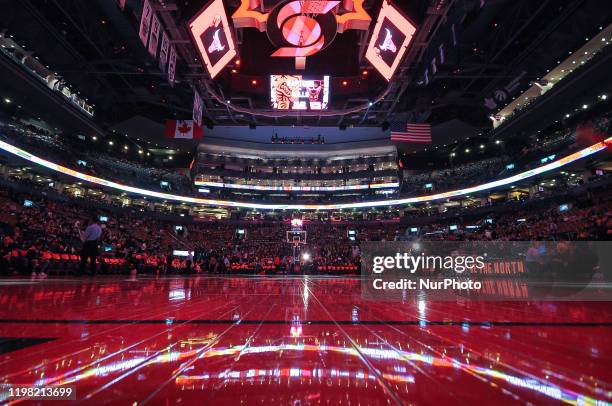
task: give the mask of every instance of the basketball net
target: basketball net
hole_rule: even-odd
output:
[[[300,7],[301,15],[311,18],[316,18],[314,17],[318,14],[317,13],[310,12],[308,11],[316,10],[316,4],[315,7],[312,7],[312,0],[300,0]]]
[[[300,15],[314,20],[318,13],[316,13],[317,7],[316,1],[308,0],[299,0],[300,8]],[[304,34],[307,29],[306,27],[303,27],[300,33],[299,45],[302,46],[304,45],[304,39],[305,35]],[[306,37],[308,37],[310,33],[306,33]]]

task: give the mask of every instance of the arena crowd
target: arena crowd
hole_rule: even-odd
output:
[[[612,193],[608,190],[601,190],[566,203],[563,212],[557,202],[539,210],[510,210],[469,220],[455,219],[415,227],[408,222],[305,222],[303,227],[307,234],[307,244],[299,246],[298,255],[294,255],[293,245],[286,242],[286,233],[291,227],[288,222],[244,222],[222,221],[184,224],[148,218],[137,214],[127,215],[112,214],[74,204],[59,203],[45,197],[16,194],[11,189],[0,189],[0,270],[6,274],[28,274],[44,277],[50,273],[81,273],[92,269],[82,266],[80,256],[85,228],[95,222],[101,229],[101,235],[97,242],[99,252],[95,272],[104,273],[138,272],[151,273],[299,273],[306,272],[332,274],[355,273],[359,271],[360,255],[359,243],[365,241],[389,241],[421,239],[454,241],[469,240],[609,240],[612,236]],[[355,239],[350,240],[348,230],[355,230]],[[245,230],[243,235],[238,234],[237,229]],[[32,205],[24,206],[26,199]]]

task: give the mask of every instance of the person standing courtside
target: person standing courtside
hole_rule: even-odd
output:
[[[96,271],[96,258],[98,255],[98,246],[102,233],[102,228],[98,223],[98,219],[95,215],[91,220],[91,222],[85,230],[84,232],[79,232],[82,243],[80,271],[83,275],[86,272],[87,260],[90,259],[90,275],[94,275]]]

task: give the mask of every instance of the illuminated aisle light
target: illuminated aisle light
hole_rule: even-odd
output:
[[[52,170],[92,183],[126,192],[163,199],[203,205],[271,210],[279,209],[300,210],[331,210],[403,205],[415,203],[427,202],[472,194],[521,181],[564,166],[604,150],[612,143],[612,136],[603,141],[595,144],[557,160],[527,171],[509,177],[462,189],[429,195],[407,198],[354,203],[319,205],[263,204],[207,199],[169,194],[125,185],[82,173],[57,164],[36,156],[26,151],[0,140],[0,148],[14,155]]]

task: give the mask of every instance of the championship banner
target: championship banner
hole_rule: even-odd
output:
[[[453,5],[449,11],[447,17],[444,22],[438,29],[436,33],[432,38],[429,46],[423,55],[421,64],[418,68],[420,78],[417,83],[422,86],[428,86],[440,72],[447,73],[455,68],[460,60],[460,47],[461,31],[462,23],[467,13],[472,13],[474,7],[473,3],[466,0],[460,0]]]
[[[159,66],[162,72],[166,72],[166,67],[168,60],[169,42],[169,38],[166,32],[162,30],[162,38],[159,56]]]
[[[203,104],[202,99],[197,91],[194,91],[193,115],[193,121],[199,126],[203,125],[202,124],[202,111],[203,107],[202,102]]]
[[[171,44],[169,54],[168,70],[168,74],[167,76],[170,86],[174,85],[176,69],[176,51],[175,47]]]
[[[148,45],[148,51],[151,56],[156,57],[160,34],[161,32],[161,24],[159,19],[157,15],[153,13],[153,17],[152,19],[150,37]]]
[[[149,36],[151,25],[151,19],[153,12],[153,10],[150,4],[149,0],[144,0],[142,14],[140,24],[139,33],[139,37],[144,46],[146,47]]]

